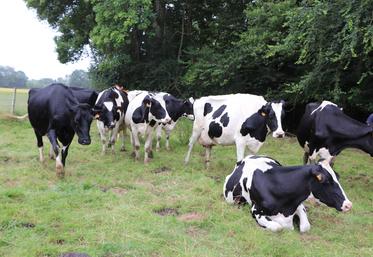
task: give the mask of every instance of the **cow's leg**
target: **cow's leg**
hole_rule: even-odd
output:
[[[121,138],[121,146],[120,151],[126,151],[125,146],[125,134],[126,128],[124,127],[125,128],[121,128],[120,134]]]
[[[57,136],[56,131],[52,129],[48,131],[48,134],[47,134],[51,144],[52,144],[53,148],[56,158],[56,170],[57,176],[61,176],[64,173],[61,153],[60,148],[57,141]]]
[[[242,160],[245,156],[245,152],[246,144],[242,142],[238,141],[236,141],[236,152],[237,162]]]
[[[158,152],[160,149],[160,143],[162,136],[162,127],[160,124],[156,129],[156,151]]]
[[[55,160],[56,157],[54,152],[52,144],[50,144],[49,151],[49,158],[53,160]]]
[[[43,143],[42,136],[40,135],[34,130],[36,138],[37,138],[37,144],[39,151],[39,158],[40,162],[44,162],[43,147]]]
[[[148,163],[150,160],[150,158],[153,158],[152,145],[153,132],[153,128],[151,126],[147,126],[145,133],[146,138],[145,143],[145,147],[144,145],[145,151],[144,163]]]
[[[211,153],[212,146],[208,145],[210,146],[205,146],[205,167],[208,168],[209,168],[210,165]]]
[[[104,125],[104,123],[100,121],[97,121],[97,125],[100,137],[100,138],[102,145],[102,154],[103,156],[106,152],[106,133]]]
[[[304,152],[303,159],[303,164],[306,165],[309,161],[309,153],[308,152]]]
[[[253,216],[258,224],[262,227],[266,229],[268,229],[274,232],[276,232],[282,230],[283,228],[280,224],[274,221],[268,216],[263,215],[258,212],[256,208],[256,205],[254,204],[251,209],[252,216]]]
[[[118,135],[119,127],[120,125],[118,121],[116,124],[116,125],[112,131],[111,138],[109,144],[111,145],[112,153],[115,153],[115,148],[114,148],[116,140]]]
[[[193,126],[193,132],[191,138],[190,136],[188,147],[189,147],[188,150],[187,154],[185,158],[185,163],[186,165],[189,161],[191,153],[193,146],[200,136],[202,131],[199,129],[195,129]]]
[[[138,133],[137,129],[133,127],[131,130],[132,138],[133,154],[135,160],[139,160],[140,156],[139,149],[140,151],[140,143],[138,135]]]
[[[170,150],[170,146],[169,141],[171,130],[166,129],[165,131],[166,133],[166,150],[169,151]]]
[[[303,204],[300,204],[297,209],[295,213],[296,214],[298,215],[300,222],[300,231],[301,233],[305,233],[305,232],[309,231],[311,226],[308,220],[308,219],[307,215],[306,210]]]

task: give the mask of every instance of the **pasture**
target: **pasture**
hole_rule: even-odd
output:
[[[13,88],[4,88],[0,87],[0,114],[3,113],[10,113],[12,108]],[[27,111],[27,109],[28,89],[19,89],[18,87],[16,97],[15,112],[16,114],[21,115],[25,114]]]
[[[338,158],[334,169],[341,174],[340,180],[354,208],[348,213],[340,213],[325,206],[317,206],[307,203],[311,229],[309,233],[301,234],[297,230],[274,233],[261,229],[250,215],[248,206],[239,207],[226,204],[222,195],[225,176],[231,172],[235,163],[235,147],[213,147],[211,167],[206,170],[202,161],[203,148],[197,144],[193,150],[190,165],[184,166],[183,162],[192,125],[189,121],[183,119],[171,137],[171,152],[161,149],[150,164],[144,166],[142,162],[135,162],[130,156],[131,148],[127,139],[127,151],[102,156],[96,127],[94,122],[91,130],[92,144],[88,146],[77,145],[76,138],[70,149],[64,179],[57,179],[54,169],[55,162],[47,159],[44,164],[39,163],[35,137],[28,121],[14,121],[2,119],[0,125],[0,256],[14,257],[25,256],[58,256],[62,253],[71,252],[87,253],[91,256],[280,256],[373,256],[373,176],[372,172],[373,160],[369,155],[353,150],[346,150]],[[297,165],[301,163],[302,151],[295,138],[275,139],[269,138],[259,152],[276,158],[284,165]],[[45,137],[45,153],[49,146]]]

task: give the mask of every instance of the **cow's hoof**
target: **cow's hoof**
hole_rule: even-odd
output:
[[[153,158],[153,151],[149,151],[148,153],[148,157],[151,158]]]
[[[64,169],[63,165],[56,165],[56,173],[57,177],[62,178],[64,177],[65,173],[64,174]]]
[[[120,150],[122,152],[126,152],[126,151],[125,147],[121,147]]]
[[[160,147],[156,147],[156,152],[159,152],[160,151]]]

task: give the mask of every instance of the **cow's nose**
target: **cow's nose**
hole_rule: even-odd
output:
[[[115,124],[114,123],[110,123],[109,128],[109,129],[113,129],[115,126]]]
[[[285,135],[284,131],[276,131],[273,133],[273,137],[277,138],[281,138],[285,137]]]
[[[341,210],[342,208],[342,212],[347,212],[352,209],[352,202],[348,201],[350,200],[345,200],[343,203]]]
[[[164,124],[168,124],[171,123],[171,118],[165,118],[163,121]]]
[[[84,139],[80,139],[79,138],[78,143],[84,145],[89,145],[91,142],[90,138],[86,138]]]

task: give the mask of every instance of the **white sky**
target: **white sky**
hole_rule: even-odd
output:
[[[13,67],[17,71],[23,71],[29,79],[51,78],[55,79],[59,77],[63,77],[70,74],[76,69],[80,69],[87,70],[89,66],[89,57],[75,63],[61,64],[57,58],[57,54],[55,50],[56,46],[53,39],[57,32],[52,29],[45,20],[42,22],[37,18],[36,11],[27,8],[24,0],[0,0],[0,65]]]

